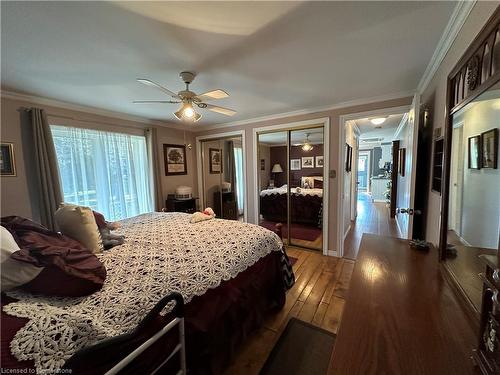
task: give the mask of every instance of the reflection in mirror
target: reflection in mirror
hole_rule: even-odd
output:
[[[202,150],[203,186],[204,202],[206,207],[212,207],[215,213],[217,218],[244,221],[244,196],[245,192],[242,140],[242,136],[228,138],[218,139],[213,139],[202,141]]]
[[[277,223],[282,224],[283,241],[287,244],[320,251],[323,247],[322,215],[323,201],[323,183],[324,131],[322,125],[303,129],[291,130],[261,133],[257,134],[259,161],[259,224],[273,231]]]
[[[453,116],[452,149],[451,153],[449,206],[448,221],[448,238],[447,265],[475,308],[480,312],[482,293],[482,281],[478,275],[484,271],[484,264],[479,260],[479,255],[496,256],[499,244],[500,208],[500,169],[498,169],[498,130],[500,123],[500,85],[495,86],[457,112]]]

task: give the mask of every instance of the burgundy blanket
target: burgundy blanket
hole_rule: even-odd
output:
[[[315,195],[311,195],[291,194],[290,198],[291,202],[291,222],[295,224],[304,224],[316,226],[320,225],[322,221],[322,208],[323,198]],[[260,197],[260,212],[264,219],[270,221],[285,223],[287,222],[287,195],[275,193],[266,195]]]
[[[280,252],[272,252],[233,279],[221,283],[217,288],[208,290],[204,295],[195,297],[185,307],[187,361],[190,374],[220,374],[228,363],[237,348],[246,338],[250,332],[259,326],[270,311],[280,309],[285,303],[285,287]],[[1,341],[2,368],[33,368],[32,362],[19,362],[10,353],[9,344],[18,329],[24,325],[27,320],[6,315],[2,310]],[[99,374],[103,373],[119,358],[124,358],[123,348],[117,347],[101,356],[94,357],[91,363],[73,363],[72,373]],[[136,363],[127,368],[127,373],[146,373],[157,364],[161,362],[166,351],[166,347],[157,345],[152,352],[144,356]],[[11,302],[8,298],[2,295],[2,305]],[[145,332],[145,337],[151,336],[151,332]],[[169,341],[175,337],[173,331]],[[159,319],[163,324],[165,319]]]
[[[17,216],[10,216],[1,218],[1,225],[9,231],[21,249],[11,255],[12,259],[39,267],[44,267],[41,273],[33,280],[23,286],[24,289],[34,293],[39,293],[47,295],[68,296],[79,296],[91,294],[101,288],[106,277],[106,269],[96,256],[77,241],[61,234],[52,231],[33,221]]]

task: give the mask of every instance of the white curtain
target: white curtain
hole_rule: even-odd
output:
[[[70,203],[87,206],[96,211],[103,213],[107,220],[114,221],[153,211],[153,202],[150,185],[151,181],[145,135],[141,136],[62,126],[51,126],[52,133],[56,150],[61,178],[64,201]]]
[[[243,169],[243,153],[242,148],[235,145],[234,150],[235,178],[236,192],[238,211],[239,215],[243,214],[244,204],[244,192]]]

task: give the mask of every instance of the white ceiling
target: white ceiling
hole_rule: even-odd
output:
[[[308,108],[332,105],[351,100],[404,93],[415,89],[428,63],[455,6],[453,2],[134,2],[1,2],[1,84],[4,89],[161,120],[174,121],[175,105],[135,105],[130,102],[136,99],[165,99],[162,93],[135,82],[137,76],[152,79],[177,92],[184,87],[177,75],[183,70],[193,70],[199,74],[191,88],[199,93],[218,88],[226,89],[232,97],[218,101],[220,105],[235,109],[239,113],[232,118],[205,111],[200,125],[234,121]]]
[[[374,144],[378,144],[382,142],[391,142],[400,123],[403,118],[404,114],[391,114],[393,115],[388,115],[386,119],[381,125],[374,125],[371,121],[372,118],[379,117],[386,117],[382,115],[372,117],[353,120],[360,132],[360,147],[373,147]],[[376,138],[379,140],[372,142],[371,140],[375,139]]]

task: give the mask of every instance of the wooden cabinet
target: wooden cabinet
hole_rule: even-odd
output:
[[[497,255],[480,255],[480,259],[485,263],[486,267],[485,273],[481,275],[483,282],[483,290],[480,320],[480,327],[478,347],[474,352],[474,358],[484,375],[500,374],[500,303],[499,299],[500,281],[500,269],[498,263]]]
[[[231,192],[225,192],[221,194],[219,190],[219,192],[214,192],[214,205],[213,209],[217,217],[225,219],[236,220],[238,219],[238,214],[237,203],[234,194]]]
[[[187,199],[181,200],[177,199],[176,200],[174,195],[169,195],[166,201],[166,206],[167,212],[177,212],[194,213],[196,210],[196,198]]]

